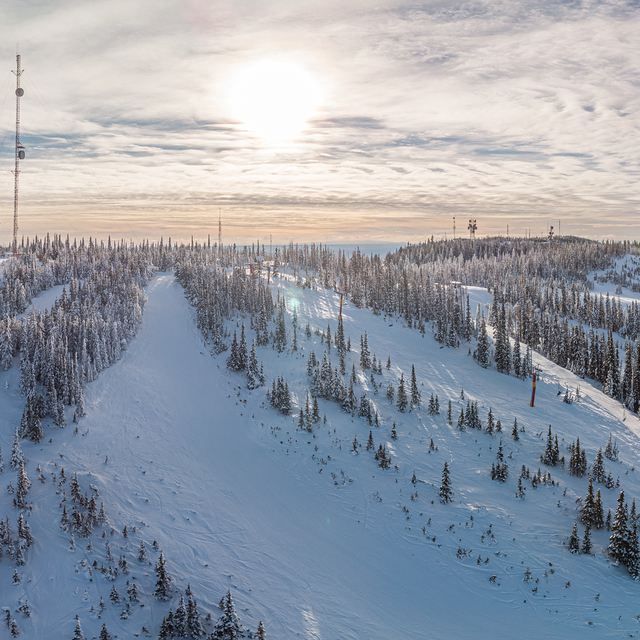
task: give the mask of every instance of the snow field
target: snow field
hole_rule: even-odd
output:
[[[39,638],[58,628],[60,637],[71,637],[76,612],[87,636],[96,635],[104,621],[113,636],[130,637],[144,625],[154,633],[169,607],[152,599],[153,565],[143,572],[128,558],[142,587],[141,604],[125,622],[107,599],[112,584],[95,572],[92,581],[80,563],[83,557],[104,559],[104,540],[93,534],[94,555],[84,550],[88,541],[76,539],[78,550],[69,551],[69,537],[58,529],[60,496],[37,481],[35,469],[39,462],[46,474],[77,471],[83,490],[95,484],[114,529],[140,527],[126,542],[118,532],[110,540],[116,558],[128,544],[135,555],[140,539],[159,542],[176,586],[183,590],[189,582],[202,612],[217,616],[216,603],[231,588],[242,623],[254,629],[262,619],[270,638],[513,638],[515,633],[552,638],[621,637],[640,632],[635,604],[640,586],[602,556],[608,532],[593,532],[594,556],[571,556],[564,545],[577,518],[575,500],[586,493],[587,478],[573,478],[560,468],[549,469],[560,487],[526,485],[525,500],[514,497],[521,464],[537,472],[549,423],[560,438],[561,454],[578,435],[590,463],[611,432],[621,448],[620,463],[605,462],[630,498],[640,495],[634,467],[639,451],[637,418],[628,415],[623,423],[621,406],[572,374],[534,354],[543,370],[533,409],[529,407],[531,384],[481,368],[467,355],[467,344],[453,351],[391,319],[346,305],[343,318],[353,351],[346,363],[358,362],[359,336],[367,330],[370,350],[384,362],[391,353],[392,369],[376,377],[380,394],[369,393],[382,419],[378,429],[320,399],[320,410],[329,421],[316,427],[313,435],[296,431],[297,418],[282,416],[268,406],[264,389],[246,390],[244,375],[226,371],[226,353],[212,359],[195,326],[194,313],[171,274],[161,274],[150,283],[142,328],[120,360],[84,389],[88,416],[80,421],[79,434],[46,426],[43,444],[23,443],[35,509],[29,519],[37,545],[28,551],[21,585],[11,585],[13,566],[6,557],[0,563],[1,603],[11,606],[27,596],[34,612],[28,620],[15,613],[24,637]],[[298,331],[298,354],[278,354],[270,348],[257,349],[268,381],[284,374],[299,406],[307,392],[306,357],[312,348],[320,360],[325,346],[315,334],[309,341]],[[336,330],[339,296],[330,291],[299,289],[282,277],[272,289],[298,302],[299,327]],[[491,481],[488,474],[500,440],[477,431],[460,432],[454,427],[465,398],[477,399],[483,424],[490,405],[503,427],[503,446],[510,474],[506,484]],[[17,367],[0,374],[3,411],[0,436],[5,462],[4,484],[16,478],[6,463],[24,400],[17,395]],[[386,399],[386,386],[403,372],[407,381],[414,363],[424,406],[402,415]],[[381,470],[364,447],[370,429],[376,445],[385,443],[399,469]],[[443,461],[450,463],[455,502],[447,506],[438,502]],[[556,394],[557,384],[581,387],[582,402],[566,406]],[[426,407],[431,392],[439,394],[441,416],[429,416]],[[618,491],[601,488],[605,509],[614,509]],[[108,607],[100,620],[88,611],[102,596]],[[516,444],[510,438],[514,416],[526,432]],[[18,514],[3,496],[1,515],[9,514],[13,524]],[[369,374],[360,372],[357,394],[370,387]],[[446,423],[447,399],[453,400],[453,428]],[[362,445],[359,455],[350,453],[354,434]],[[532,573],[532,583],[522,582],[527,565]],[[439,451],[427,452],[431,436]],[[399,438],[389,438],[394,421]],[[472,554],[456,558],[458,547]],[[332,347],[333,367],[339,362]],[[419,482],[411,485],[414,470]]]

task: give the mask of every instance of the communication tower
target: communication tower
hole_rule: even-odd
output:
[[[469,219],[468,229],[470,233],[470,239],[474,239],[475,237],[475,233],[477,229],[477,223],[476,219]]]
[[[14,211],[13,234],[13,256],[17,258],[17,242],[18,220],[18,192],[19,186],[20,160],[24,159],[25,155],[24,147],[20,144],[20,98],[24,95],[24,91],[20,84],[20,79],[23,72],[21,65],[21,57],[18,53],[16,56],[16,70],[11,72],[16,75],[16,88],[15,92],[16,98],[16,123],[15,146],[14,192]]]

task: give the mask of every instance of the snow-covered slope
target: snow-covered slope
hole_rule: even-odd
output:
[[[570,555],[565,544],[577,516],[575,499],[585,494],[587,479],[573,478],[559,468],[550,471],[560,486],[527,487],[525,500],[514,497],[521,465],[537,471],[549,423],[565,447],[578,436],[591,462],[612,432],[621,447],[621,463],[606,463],[630,498],[640,494],[633,467],[639,451],[637,418],[623,415],[619,404],[548,361],[536,358],[543,370],[534,408],[529,407],[531,384],[478,367],[464,347],[451,351],[399,323],[347,305],[344,312],[345,331],[355,350],[366,329],[370,348],[384,363],[391,354],[392,368],[376,378],[381,392],[374,396],[367,376],[359,372],[358,396],[367,387],[382,419],[378,429],[342,412],[336,404],[320,402],[328,423],[317,426],[313,435],[296,430],[297,419],[280,415],[266,403],[264,388],[247,392],[243,375],[226,371],[225,356],[211,357],[195,326],[194,313],[171,274],[161,274],[150,283],[142,328],[120,360],[85,388],[87,414],[77,432],[47,428],[41,445],[24,444],[34,509],[29,519],[37,543],[28,552],[20,585],[11,585],[12,563],[0,561],[1,604],[14,608],[26,596],[34,612],[28,620],[14,612],[25,638],[72,637],[74,615],[80,615],[86,637],[97,636],[103,622],[119,638],[131,637],[145,625],[154,636],[169,606],[153,601],[153,566],[135,564],[134,554],[140,539],[159,542],[178,591],[190,584],[202,611],[220,615],[215,606],[227,589],[232,591],[241,620],[252,629],[263,619],[269,638],[407,638],[620,637],[639,632],[636,605],[640,585],[604,557],[608,532],[594,532],[594,556]],[[122,607],[109,604],[108,596],[113,583],[81,567],[82,558],[104,557],[104,541],[93,535],[94,554],[85,551],[86,539],[70,552],[68,535],[58,530],[60,496],[51,497],[52,483],[38,484],[35,468],[39,462],[45,474],[77,471],[83,491],[95,485],[116,533],[109,538],[115,556],[125,552],[144,594],[128,620],[119,620]],[[312,348],[320,358],[325,346],[315,334],[309,341],[299,332],[299,352],[278,354],[269,347],[258,350],[268,381],[284,374],[299,406],[307,391],[306,357]],[[297,307],[300,325],[335,331],[339,297],[331,291],[300,290],[286,280],[277,280],[276,289]],[[511,475],[506,483],[491,482],[489,473],[501,437],[455,429],[456,418],[469,397],[478,401],[483,422],[490,406],[505,430],[502,437]],[[24,400],[17,395],[17,370],[0,373],[3,411],[0,440],[6,461]],[[402,414],[385,399],[385,386],[403,372],[407,380],[414,363],[425,407]],[[357,455],[350,451],[354,435],[364,445],[371,429],[375,444],[385,443],[398,469],[381,470],[363,445]],[[438,493],[444,461],[450,464],[455,502],[439,504]],[[568,406],[556,396],[557,384],[580,385],[584,401]],[[430,417],[425,406],[432,391],[439,396],[442,414]],[[526,431],[516,443],[509,436],[515,417]],[[602,489],[605,508],[614,508],[618,492]],[[102,596],[108,607],[99,621],[90,611]],[[454,426],[448,425],[444,416],[448,399],[453,401]],[[118,531],[139,527],[126,541]],[[532,571],[532,582],[522,582],[526,566]],[[2,480],[15,482],[15,472],[5,471]],[[346,367],[350,371],[359,354],[352,353]],[[399,440],[389,438],[395,421]],[[125,579],[122,575],[115,584],[122,593]],[[439,451],[428,452],[431,436]]]

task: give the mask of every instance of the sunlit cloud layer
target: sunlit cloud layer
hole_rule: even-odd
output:
[[[185,0],[61,2],[4,3],[0,8],[0,56],[6,71],[0,83],[0,242],[6,243],[11,235],[13,210],[13,152],[15,43],[19,43],[23,62],[22,137],[28,155],[21,165],[20,233],[31,235],[45,231],[90,235],[217,237],[218,215],[222,213],[224,242],[311,240],[338,242],[412,241],[452,233],[453,215],[461,235],[470,216],[478,220],[479,234],[539,234],[560,220],[563,233],[619,238],[640,236],[640,46],[640,6],[635,2],[392,2]],[[313,86],[315,108],[303,129],[279,125],[290,140],[260,134],[260,108],[273,109],[273,96],[245,93],[251,104],[240,110],[234,89],[247,70],[268,61],[302,70],[295,81],[302,91]],[[280,92],[294,102],[290,88],[274,80]]]

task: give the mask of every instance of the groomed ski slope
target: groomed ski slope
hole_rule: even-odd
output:
[[[392,527],[369,527],[358,521],[367,515],[369,497],[354,489],[350,498],[357,505],[353,513],[346,512],[331,484],[315,482],[315,464],[309,460],[293,463],[272,452],[272,437],[237,405],[236,376],[227,374],[223,358],[213,359],[207,354],[180,286],[168,275],[161,275],[151,283],[141,332],[120,363],[105,371],[85,395],[91,413],[82,426],[99,435],[76,441],[66,454],[68,464],[96,470],[106,504],[120,504],[119,512],[110,519],[132,524],[145,522],[165,553],[170,572],[188,578],[201,603],[216,603],[227,589],[232,589],[241,618],[253,629],[262,618],[271,638],[429,638],[462,637],[469,630],[511,638],[512,626],[500,620],[499,607],[488,594],[476,594],[455,575],[439,570],[437,556],[421,555],[423,545],[398,544]],[[523,610],[520,620],[541,627],[536,615]],[[253,393],[264,398],[264,388]],[[370,514],[374,521],[385,514]],[[271,409],[267,414],[280,421]],[[372,466],[372,475],[382,473]]]
[[[381,427],[372,429],[375,443],[385,442],[399,470],[381,471],[364,447],[370,428],[362,418],[351,418],[332,403],[320,402],[329,424],[316,426],[314,436],[296,431],[297,419],[282,416],[266,404],[264,388],[247,392],[243,375],[226,371],[225,356],[211,357],[195,325],[195,316],[172,274],[160,274],[151,282],[141,330],[120,360],[84,389],[88,417],[81,420],[78,433],[46,427],[44,444],[22,443],[34,485],[29,498],[37,506],[30,518],[36,545],[28,551],[22,585],[10,586],[10,561],[1,562],[3,601],[26,594],[35,613],[27,621],[17,618],[25,638],[72,637],[74,615],[79,614],[86,637],[97,636],[104,621],[113,637],[128,638],[145,624],[154,635],[169,606],[156,603],[151,596],[152,566],[141,601],[147,607],[121,622],[120,607],[108,607],[100,621],[89,610],[101,594],[106,602],[111,583],[74,572],[87,541],[78,540],[78,551],[68,551],[68,535],[58,530],[59,506],[38,501],[37,462],[49,474],[57,462],[78,473],[83,490],[91,483],[98,487],[112,527],[141,527],[131,543],[159,541],[176,587],[184,591],[189,581],[202,613],[220,614],[215,606],[227,589],[232,591],[241,621],[254,630],[262,619],[269,638],[348,639],[552,638],[625,637],[640,632],[639,586],[601,554],[609,533],[593,532],[594,556],[571,556],[564,545],[576,518],[576,497],[585,495],[587,478],[572,478],[561,469],[550,469],[561,488],[541,485],[518,501],[514,495],[521,464],[537,471],[549,422],[561,439],[561,452],[578,435],[590,461],[612,432],[621,447],[620,463],[604,462],[631,498],[640,495],[633,467],[639,452],[638,419],[629,415],[623,423],[621,406],[571,374],[537,356],[543,371],[535,409],[529,408],[530,383],[479,368],[467,354],[467,345],[452,351],[398,322],[345,306],[345,332],[356,351],[360,334],[367,330],[370,348],[384,361],[391,353],[392,369],[379,378],[380,395],[369,394],[380,411]],[[511,476],[504,485],[488,479],[499,439],[482,433],[456,431],[461,388],[479,403],[483,423],[490,405],[504,427],[503,439]],[[279,355],[270,348],[258,349],[268,382],[284,373],[292,389],[297,409],[309,384],[305,360],[311,348],[320,359],[325,346],[315,335],[309,341],[299,331],[299,353]],[[299,325],[335,329],[339,297],[331,291],[300,290],[283,279],[273,287],[298,305]],[[386,385],[403,371],[407,380],[414,363],[425,407],[401,415],[385,400]],[[443,461],[450,462],[455,502],[446,506],[437,502]],[[12,383],[7,395],[12,424],[19,420],[21,409],[15,368],[0,376]],[[583,402],[569,406],[556,396],[557,383],[581,387]],[[431,391],[439,394],[442,415],[428,417],[426,406]],[[509,436],[514,417],[527,429],[517,447]],[[602,488],[604,508],[614,510],[618,492]],[[444,418],[448,398],[454,400],[453,427]],[[357,456],[350,452],[354,433],[363,446]],[[11,438],[4,428],[3,453],[8,458]],[[538,582],[522,583],[527,565]],[[469,558],[456,558],[458,546],[474,552]],[[388,436],[395,420],[400,438],[394,442]],[[432,436],[440,451],[426,452]],[[367,372],[357,390],[370,387]],[[490,562],[477,567],[477,554]],[[410,483],[414,470],[421,483]],[[408,498],[417,489],[418,501]]]

